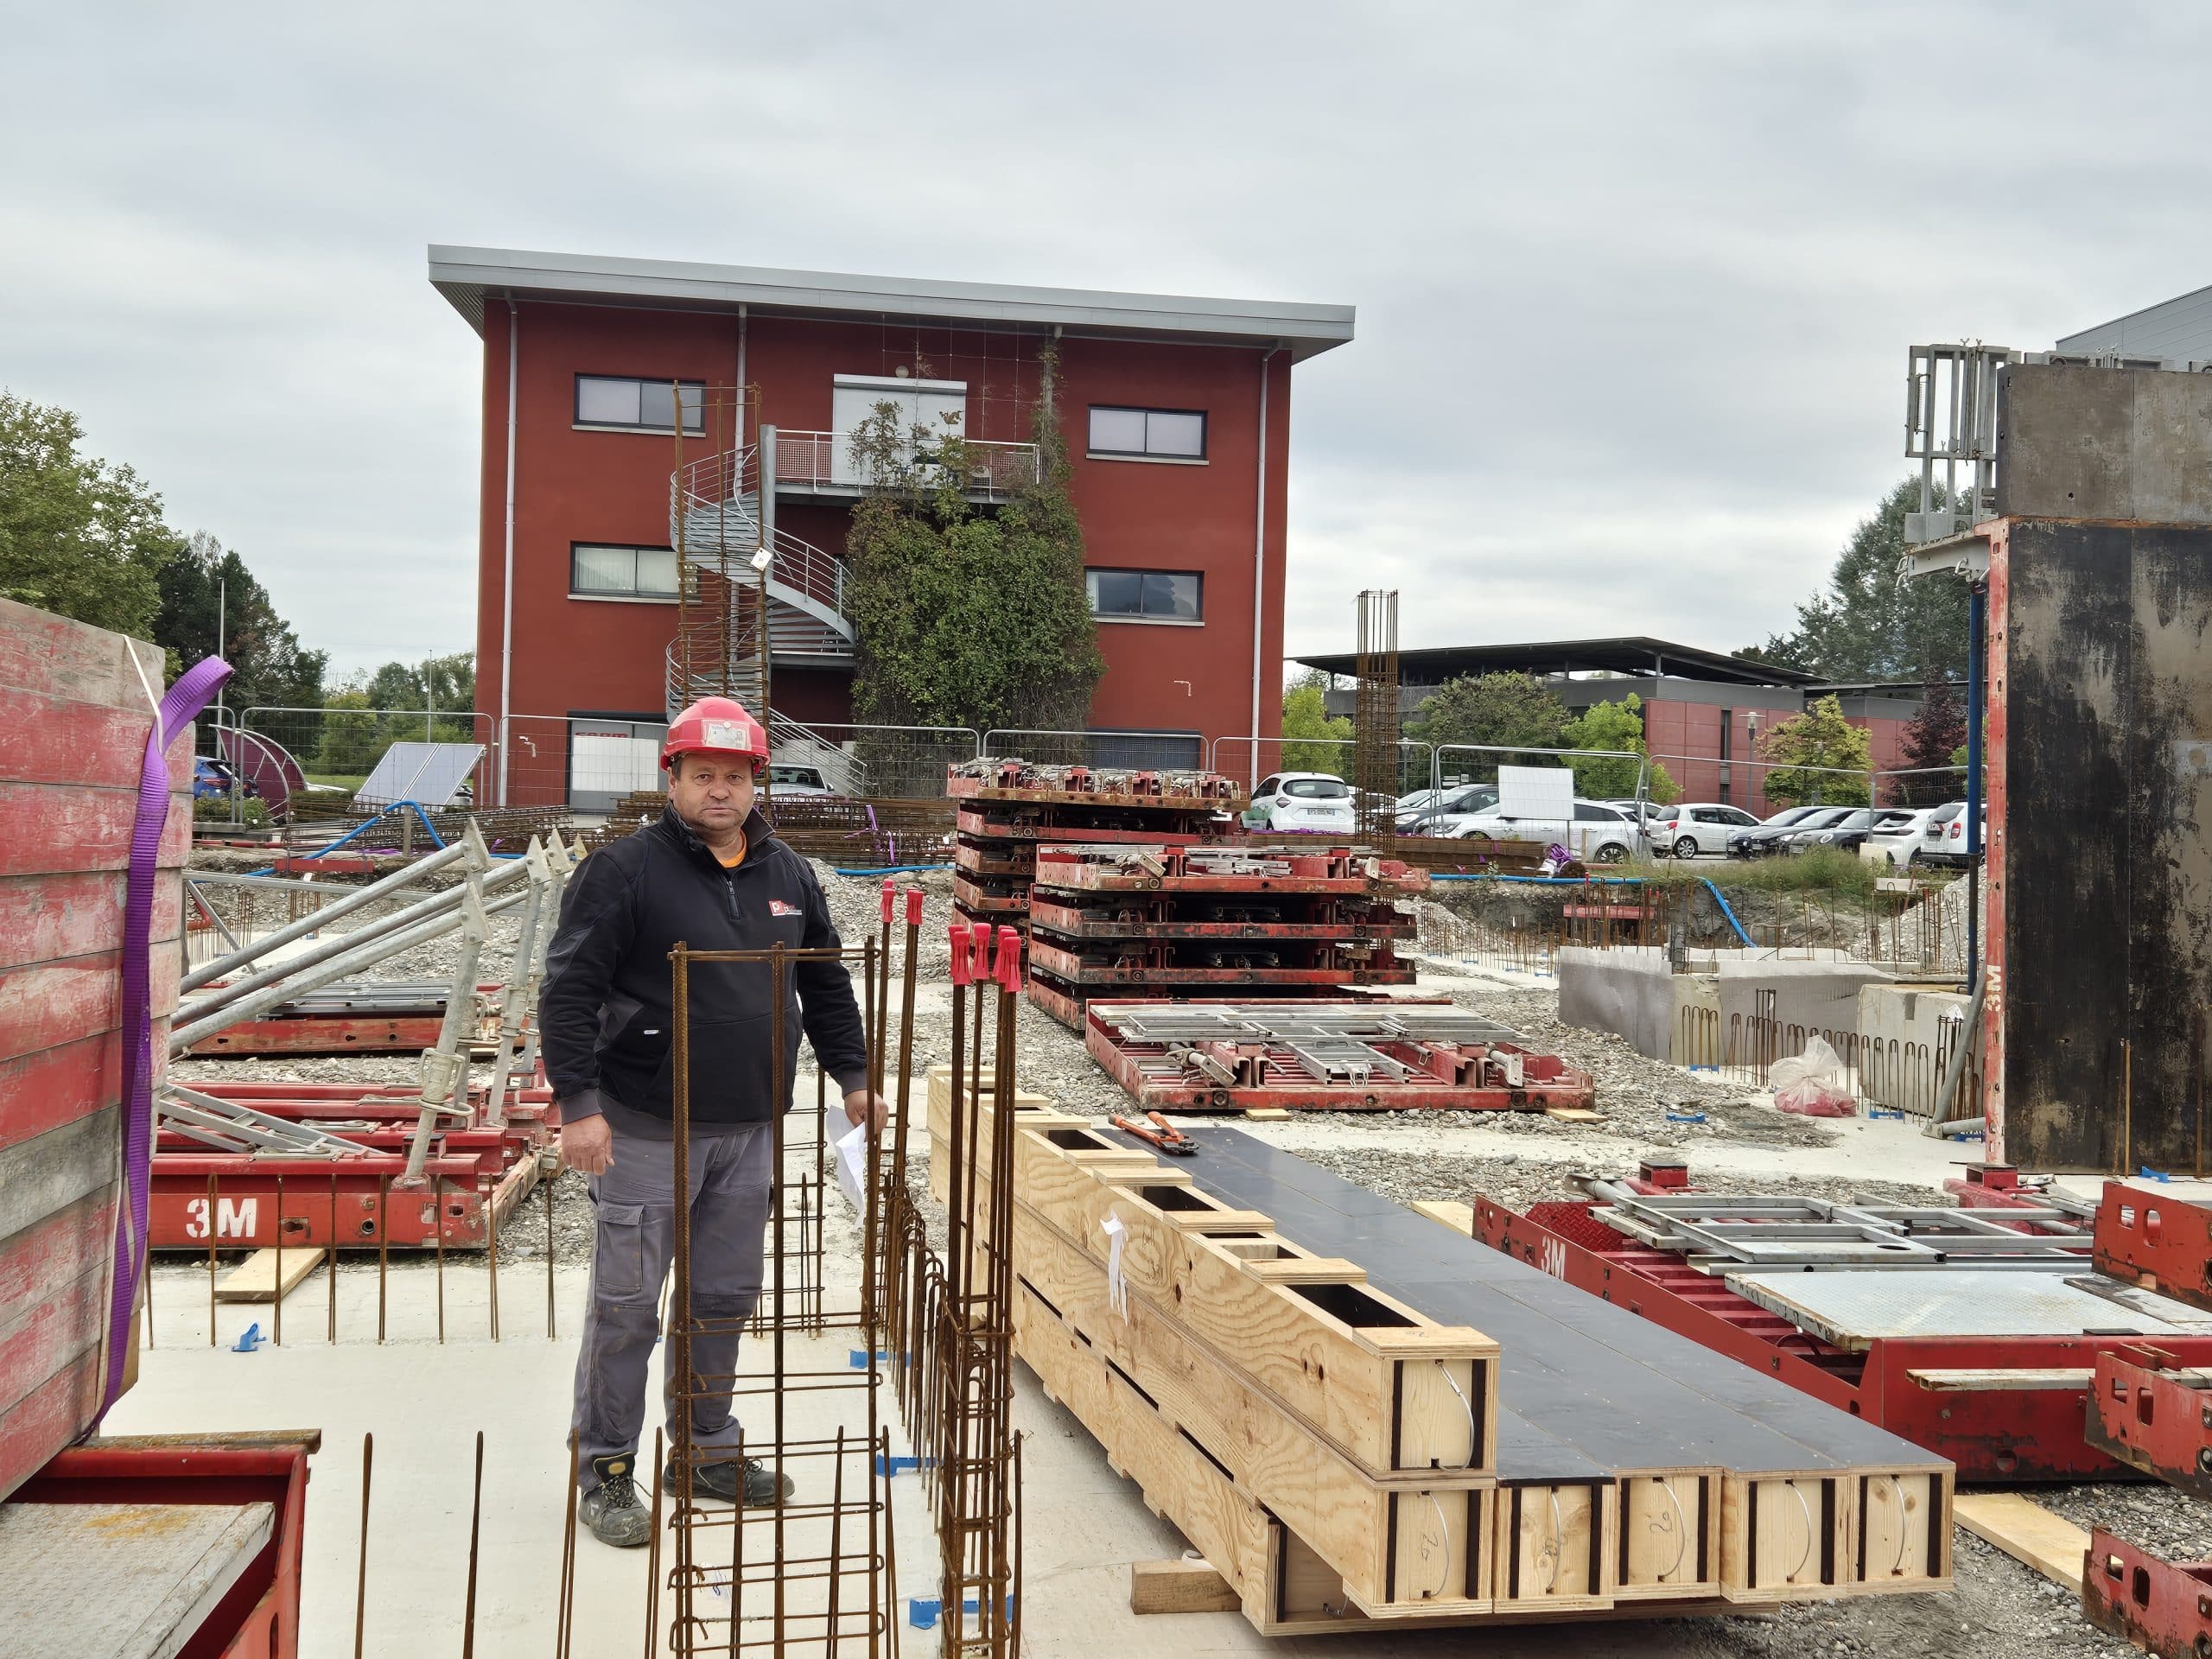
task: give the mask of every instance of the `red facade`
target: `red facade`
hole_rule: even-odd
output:
[[[666,549],[676,441],[671,431],[584,429],[576,421],[579,375],[759,387],[756,423],[800,433],[832,431],[835,378],[907,374],[967,385],[963,431],[971,440],[1028,442],[1049,331],[1033,325],[937,324],[608,303],[484,293],[480,315],[484,369],[477,658],[480,709],[510,732],[508,799],[549,801],[569,794],[568,733],[578,716],[656,721],[664,713],[664,654],[678,627],[672,599],[584,598],[571,594],[571,550],[578,543]],[[1090,568],[1198,575],[1202,616],[1197,623],[1099,619],[1098,639],[1108,669],[1093,697],[1090,729],[1211,738],[1279,734],[1291,353],[1270,342],[1128,336],[1065,333],[1055,409],[1072,464],[1072,487]],[[1108,459],[1086,453],[1091,405],[1205,413],[1202,460]],[[770,696],[777,712],[810,726],[849,720],[849,670],[778,664]],[[778,494],[778,529],[842,555],[851,502]],[[682,459],[696,462],[715,448],[714,434],[686,435]],[[513,583],[505,590],[511,464]],[[1222,761],[1242,771],[1251,746],[1238,745]]]

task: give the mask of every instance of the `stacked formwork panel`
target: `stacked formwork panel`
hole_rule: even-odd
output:
[[[1233,836],[1243,802],[1236,783],[1221,774],[1046,766],[1015,759],[989,759],[949,766],[946,789],[956,807],[954,911],[961,921],[1028,929],[1029,895],[1039,848],[1058,843],[1180,845]]]
[[[1030,1000],[1063,1022],[1081,1030],[1084,1005],[1093,999],[1324,994],[1348,988],[1411,984],[1414,969],[1395,958],[1393,941],[1412,935],[1415,920],[1396,903],[1426,889],[1427,874],[1357,849],[1318,843],[1311,849],[1252,844],[1232,848],[1079,846],[1039,848],[1030,895]]]
[[[1431,1223],[1231,1131],[1201,1131],[1199,1157],[1171,1165],[1102,1135],[1089,1122],[1044,1110],[1019,1114],[1013,1156],[1016,1351],[1235,1589],[1248,1619],[1270,1635],[1483,1624],[1548,1618],[1723,1611],[1744,1605],[1942,1587],[1948,1581],[1948,1465],[1469,1242],[1455,1255]]]

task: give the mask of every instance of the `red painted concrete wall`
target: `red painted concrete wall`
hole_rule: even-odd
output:
[[[1721,802],[1721,716],[1729,714],[1726,803],[1763,817],[1771,812],[1761,781],[1767,768],[1740,764],[1755,757],[1750,709],[1725,710],[1714,704],[1656,698],[1643,702],[1647,751],[1659,757],[1681,791],[1680,799],[1694,802]],[[1770,728],[1776,716],[1772,710],[1759,710],[1762,729]]]
[[[1267,376],[1266,531],[1259,632],[1260,733],[1279,734],[1290,367],[1286,355],[1263,365],[1260,350],[1085,339],[1063,342],[1059,407],[1090,566],[1197,571],[1204,577],[1202,626],[1102,622],[1098,639],[1109,668],[1093,699],[1091,728],[1243,736],[1253,731],[1255,550],[1262,372]],[[693,380],[726,388],[739,381],[739,326],[733,315],[523,302],[519,306],[511,705],[535,744],[513,754],[514,799],[556,799],[567,766],[558,717],[580,710],[653,715],[663,707],[664,654],[678,622],[675,603],[573,599],[567,591],[573,542],[667,545],[667,486],[677,453],[670,435],[574,430],[574,378],[579,372]],[[1040,379],[1036,337],[867,323],[753,318],[747,327],[745,378],[761,387],[760,421],[789,429],[829,429],[835,374],[912,373],[968,382],[968,432],[978,439],[1025,442]],[[478,653],[480,709],[499,709],[505,544],[509,315],[501,300],[486,305]],[[1207,411],[1208,455],[1203,465],[1088,459],[1083,452],[1092,403]],[[848,681],[825,671],[778,671],[777,707],[810,723],[849,717]],[[842,551],[848,508],[783,501],[781,527],[832,551]],[[691,436],[685,458],[703,457],[715,445]]]

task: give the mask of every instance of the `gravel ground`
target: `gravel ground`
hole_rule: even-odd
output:
[[[1300,1115],[1301,1152],[1321,1166],[1391,1198],[1469,1200],[1478,1192],[1516,1206],[1579,1196],[1570,1179],[1579,1166],[1510,1152],[1471,1157],[1447,1149],[1453,1135],[1475,1128],[1556,1144],[1590,1140],[1592,1173],[1626,1173],[1637,1155],[1696,1156],[1700,1147],[1827,1147],[1837,1137],[1820,1122],[1777,1113],[1764,1096],[1640,1057],[1617,1038],[1561,1027],[1554,995],[1470,977],[1439,981],[1435,991],[1512,1027],[1594,1076],[1602,1126],[1573,1126],[1522,1114]],[[1963,1531],[1955,1534],[1955,1590],[1950,1595],[1884,1598],[1778,1609],[1752,1616],[1611,1627],[1633,1644],[1593,1649],[1723,1659],[1763,1656],[1879,1655],[1901,1659],[2106,1658],[2133,1650],[2084,1624],[2070,1597]],[[2160,1487],[2113,1484],[2051,1488],[2032,1494],[2053,1510],[2084,1526],[2099,1522],[2176,1560],[2212,1557],[2212,1510]],[[1078,1038],[1023,1002],[1018,1019],[1023,1085],[1054,1097],[1063,1109],[1097,1118],[1128,1107],[1127,1096],[1086,1054]],[[900,877],[926,893],[918,962],[917,1075],[950,1055],[943,995],[948,976],[950,877],[938,871]],[[177,1077],[409,1082],[416,1075],[412,1056],[181,1062]],[[817,864],[834,918],[849,944],[880,934],[880,881],[836,876]],[[582,1178],[570,1172],[556,1185],[554,1257],[558,1264],[588,1262],[594,1223]],[[1790,1180],[1791,1188],[1826,1198],[1941,1203],[1929,1190],[1808,1175]],[[500,1242],[502,1267],[543,1262],[543,1202],[535,1196]],[[383,978],[432,978],[451,974],[456,944],[450,938],[429,944],[378,973]],[[513,946],[513,918],[495,918],[481,977],[502,978]],[[1699,1179],[1719,1190],[1744,1190],[1716,1171]],[[812,1098],[811,1073],[800,1078],[801,1099]],[[1669,1116],[1703,1115],[1703,1122],[1669,1122]]]

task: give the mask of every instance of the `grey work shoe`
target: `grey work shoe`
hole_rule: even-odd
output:
[[[619,1454],[592,1459],[590,1466],[599,1481],[580,1497],[576,1513],[600,1541],[618,1548],[640,1547],[649,1542],[652,1529],[652,1516],[639,1495],[633,1477],[634,1459],[630,1455]]]
[[[796,1488],[791,1478],[766,1468],[758,1459],[747,1458],[741,1461],[724,1460],[699,1463],[693,1474],[696,1494],[734,1503],[739,1503],[740,1476],[741,1471],[743,1507],[766,1507],[793,1497]],[[681,1471],[672,1458],[664,1473],[671,1491],[682,1491]]]

